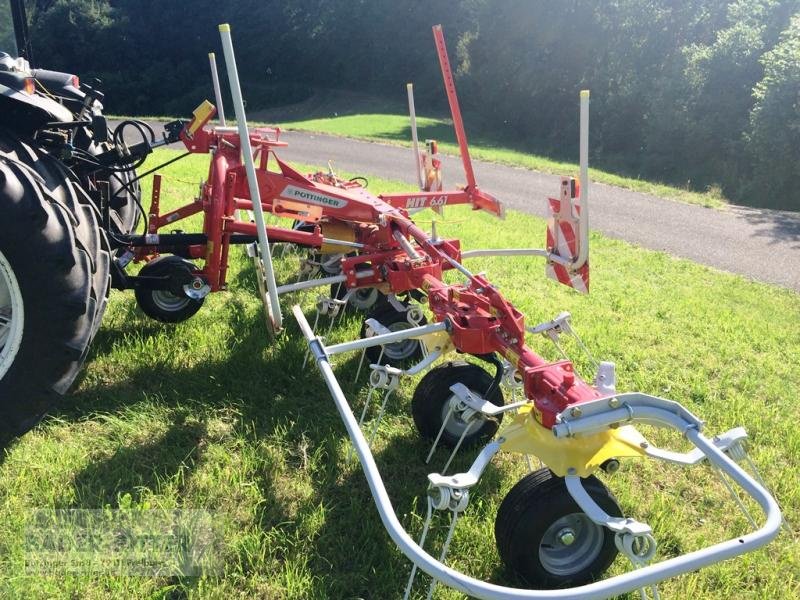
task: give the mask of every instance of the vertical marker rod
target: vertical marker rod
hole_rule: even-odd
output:
[[[220,24],[219,28],[229,81],[240,140],[241,150],[243,155],[255,220],[261,258],[264,265],[271,312],[270,316],[275,330],[280,330],[282,326],[282,318],[276,284],[270,247],[265,225],[255,167],[238,76],[229,24]]]
[[[217,67],[214,52],[208,54],[209,58],[212,79],[214,94],[215,94],[217,113],[220,126],[226,126],[226,122],[223,103],[219,81]]]
[[[472,188],[476,187],[475,178],[467,144],[466,136],[455,87],[454,79],[452,74],[441,25],[435,25],[433,31],[436,47],[453,122],[455,132],[459,147],[468,187]]]
[[[579,146],[580,176],[580,207],[579,230],[580,243],[579,254],[575,262],[571,269],[579,269],[587,262],[589,250],[589,213],[588,200],[589,184],[588,161],[589,133],[589,112],[590,90],[581,90],[580,95],[580,123]]]
[[[413,83],[407,83],[407,91],[411,126],[412,142],[412,146],[419,189],[422,190],[424,186],[420,162],[419,146],[415,110],[413,91]]]

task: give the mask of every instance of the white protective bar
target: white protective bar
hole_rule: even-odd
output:
[[[357,248],[364,248],[365,244],[357,242],[348,241],[331,238],[327,238],[323,237],[323,243],[341,246]]]
[[[446,330],[447,326],[445,322],[438,322],[398,331],[382,334],[365,338],[324,347],[326,354],[331,355],[360,350],[367,348],[421,337],[434,333]]]
[[[218,72],[214,52],[208,54],[209,58],[214,93],[216,102],[217,114],[220,126],[226,127],[226,122],[224,108],[218,76]]]
[[[407,83],[407,92],[411,125],[412,143],[412,148],[418,184],[420,191],[424,187],[420,161],[419,147],[415,109],[412,83]]]
[[[479,257],[502,256],[541,256],[553,262],[566,266],[571,266],[571,261],[560,256],[546,251],[542,249],[477,249],[461,252],[461,258],[466,259]]]
[[[582,267],[588,259],[589,249],[589,185],[588,162],[589,132],[589,110],[590,90],[581,90],[580,95],[580,124],[579,147],[580,173],[580,207],[579,230],[580,243],[579,254],[571,268],[576,270]]]
[[[219,28],[237,123],[241,147],[245,165],[261,255],[261,259],[264,265],[271,312],[269,316],[272,320],[275,330],[280,330],[282,326],[282,318],[270,247],[265,225],[252,151],[238,76],[229,24],[220,24]]]
[[[766,544],[778,534],[782,522],[778,505],[768,492],[710,441],[700,434],[694,421],[682,418],[691,414],[684,410],[676,413],[670,410],[675,403],[665,403],[663,408],[654,407],[647,418],[662,417],[661,425],[678,429],[715,464],[728,474],[757,501],[766,514],[766,523],[759,530],[722,543],[604,580],[578,587],[554,590],[526,590],[501,586],[478,580],[448,567],[430,555],[413,540],[399,522],[366,439],[363,434],[331,367],[321,340],[315,336],[300,307],[295,305],[292,310],[319,368],[358,456],[384,527],[396,545],[414,564],[443,584],[469,595],[486,600],[602,600],[658,583],[659,581],[698,569],[755,549]]]
[[[338,283],[346,282],[347,278],[344,274],[329,277],[298,282],[293,284],[288,284],[278,287],[277,291],[279,295],[287,293],[310,289],[317,287],[323,287]],[[357,279],[373,276],[374,272],[371,270],[360,271],[355,274]]]

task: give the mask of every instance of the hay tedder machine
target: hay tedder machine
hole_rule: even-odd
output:
[[[248,128],[229,28],[222,24],[220,32],[237,126],[225,123],[214,56],[209,55],[217,105],[201,104],[190,122],[169,123],[160,141],[140,122],[123,123],[110,135],[95,90],[79,92],[77,81],[31,70],[23,59],[7,60],[5,99],[26,94],[25,114],[35,114],[45,87],[55,107],[32,127],[27,138],[0,135],[0,403],[10,433],[19,434],[34,425],[55,397],[68,387],[98,326],[109,286],[133,289],[143,312],[164,322],[179,322],[195,314],[208,294],[225,289],[230,245],[245,245],[255,267],[270,334],[284,335],[283,295],[319,289],[312,320],[297,303],[290,309],[346,428],[384,526],[395,544],[413,563],[405,593],[408,598],[420,584],[419,570],[429,574],[428,598],[438,582],[480,599],[608,598],[637,589],[643,598],[658,597],[657,582],[758,549],[779,534],[782,513],[746,452],[747,433],[741,427],[707,438],[701,420],[675,401],[616,388],[614,363],[598,362],[592,378],[583,380],[567,357],[552,363],[535,352],[525,339],[546,339],[558,346],[563,335],[578,339],[567,312],[533,327],[485,275],[472,272],[464,263],[481,256],[536,256],[545,259],[547,276],[584,294],[589,290],[588,91],[580,93],[580,178],[563,178],[556,198],[549,200],[550,218],[545,249],[463,249],[459,241],[425,231],[411,219],[416,210],[464,204],[503,217],[501,204],[476,184],[441,27],[432,29],[467,183],[461,188],[444,190],[435,141],[420,150],[416,131],[412,87],[408,89],[418,192],[372,195],[359,179],[342,179],[332,171],[302,174],[280,159],[280,129]],[[614,473],[624,458],[647,458],[687,467],[705,466],[717,472],[753,527],[749,533],[677,556],[661,557],[652,527],[627,515],[595,473]],[[401,525],[370,448],[381,418],[401,379],[423,374],[411,401],[414,423],[431,447],[451,449],[443,469],[429,474],[421,537],[414,540]],[[494,525],[498,552],[507,569],[531,589],[508,587],[476,579],[447,566],[447,553],[457,523],[479,491],[483,473],[498,452],[537,458],[541,463],[511,489],[500,506]],[[143,234],[135,233],[135,220],[124,223],[128,207],[141,208],[135,170],[153,146],[180,141],[190,153],[210,154],[210,168],[197,200],[165,213],[160,208],[161,180],[156,174]],[[368,373],[369,394],[358,416],[344,395],[332,365],[335,356],[360,352],[359,373]],[[328,345],[317,330],[332,327],[346,310],[367,310],[359,339]],[[289,247],[306,251],[297,281],[277,285],[272,255]],[[636,424],[675,429],[692,447],[687,453],[657,448],[640,433]],[[433,521],[449,515],[446,537],[433,555],[427,537]],[[202,233],[161,232],[192,215],[203,215]],[[446,474],[455,454],[474,449],[474,460],[466,472]],[[42,375],[33,390],[20,374],[36,353]],[[620,553],[632,564],[629,571],[603,580],[602,576]],[[39,244],[41,261],[30,268],[16,246]],[[42,331],[55,306],[65,323],[50,326],[49,336],[62,344],[47,346]],[[140,144],[129,144],[122,133],[128,127],[143,135]],[[754,502],[765,512],[760,526],[751,512]],[[125,272],[130,262],[145,263],[136,276]],[[377,406],[377,416],[366,426],[366,413]],[[31,400],[23,408],[15,398],[24,393]],[[37,301],[37,284],[51,296]],[[51,277],[37,269],[42,262],[52,270]],[[53,94],[55,84],[73,94]],[[473,357],[470,361],[452,360],[454,354]]]

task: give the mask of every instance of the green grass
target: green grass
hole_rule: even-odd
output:
[[[57,412],[7,450],[0,466],[0,598],[281,598],[302,599],[399,598],[410,568],[384,532],[359,466],[346,460],[349,443],[337,413],[315,368],[301,369],[305,348],[290,315],[286,332],[273,342],[268,339],[251,269],[239,251],[231,253],[230,290],[211,296],[195,318],[173,327],[150,321],[137,310],[131,293],[114,293],[81,381]],[[594,234],[592,238],[592,294],[584,297],[545,279],[540,259],[481,259],[470,262],[475,270],[485,270],[533,324],[568,309],[587,346],[600,359],[617,361],[619,389],[642,391],[676,399],[706,420],[709,433],[744,424],[752,441],[752,453],[795,529],[800,521],[800,354],[800,296]],[[219,552],[225,576],[147,578],[75,573],[31,574],[24,571],[24,535],[34,509],[122,507],[207,509],[214,512],[223,534]],[[705,470],[684,471],[649,462],[627,460],[617,475],[604,478],[627,513],[654,526],[662,557],[743,532],[746,525],[720,484]],[[664,599],[767,599],[796,597],[800,590],[800,545],[797,533],[784,533],[765,550],[669,581],[660,587]],[[439,449],[430,468],[422,463],[429,446],[418,439],[408,408],[415,381],[406,381],[391,402],[374,451],[400,519],[415,537],[419,536],[427,472],[440,469],[447,455]],[[513,583],[500,567],[493,539],[493,517],[505,493],[526,471],[518,456],[500,455],[473,493],[471,503],[453,541],[449,564],[476,576],[500,583]],[[487,215],[452,209],[438,228],[441,235],[461,237],[465,248],[542,245],[544,222],[513,211],[502,225]],[[169,205],[192,196],[206,170],[206,157],[196,156],[167,168],[162,203]],[[337,360],[337,371],[353,407],[360,408],[365,397],[364,381],[354,385],[355,358]],[[349,314],[330,342],[357,337],[360,317]],[[279,263],[279,277],[289,279],[298,258],[292,254]],[[557,356],[543,338],[529,339],[533,348],[551,359]],[[681,445],[679,439],[647,431],[653,443]],[[435,598],[460,598],[459,594],[439,587]],[[371,177],[371,188],[400,187]],[[465,469],[474,454],[462,454],[456,468]],[[579,371],[590,377],[586,359],[575,360]],[[440,543],[445,532],[442,525],[431,534]],[[627,566],[619,558],[611,570],[618,573]],[[150,164],[169,155],[161,150]]]
[[[353,115],[288,122],[280,124],[283,128],[330,134],[354,138],[379,141],[410,146],[411,133],[408,116],[392,114],[359,114]],[[467,136],[470,141],[470,151],[472,158],[561,175],[578,173],[577,164],[558,161],[542,156],[538,156],[502,146],[497,141],[471,134],[467,124]],[[591,180],[668,199],[715,208],[723,208],[728,203],[718,188],[712,188],[705,192],[699,192],[635,178],[628,177],[592,168],[590,174]],[[420,117],[417,119],[419,140],[438,139],[441,151],[450,154],[459,154],[450,120]]]

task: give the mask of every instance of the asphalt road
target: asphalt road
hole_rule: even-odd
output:
[[[691,260],[758,281],[775,284],[800,292],[800,213],[731,206],[725,210],[716,210],[672,201],[599,183],[593,183],[590,190],[590,227],[608,236]],[[411,150],[402,147],[317,134],[290,131],[282,133],[281,139],[289,143],[288,148],[278,149],[283,160],[323,165],[332,159],[336,170],[345,171],[414,183],[415,175]],[[546,217],[546,198],[557,194],[559,183],[558,176],[480,161],[473,161],[478,185],[496,197],[508,208]],[[445,186],[464,182],[463,171],[459,157],[443,157]],[[543,240],[531,240],[523,245],[540,247]]]

